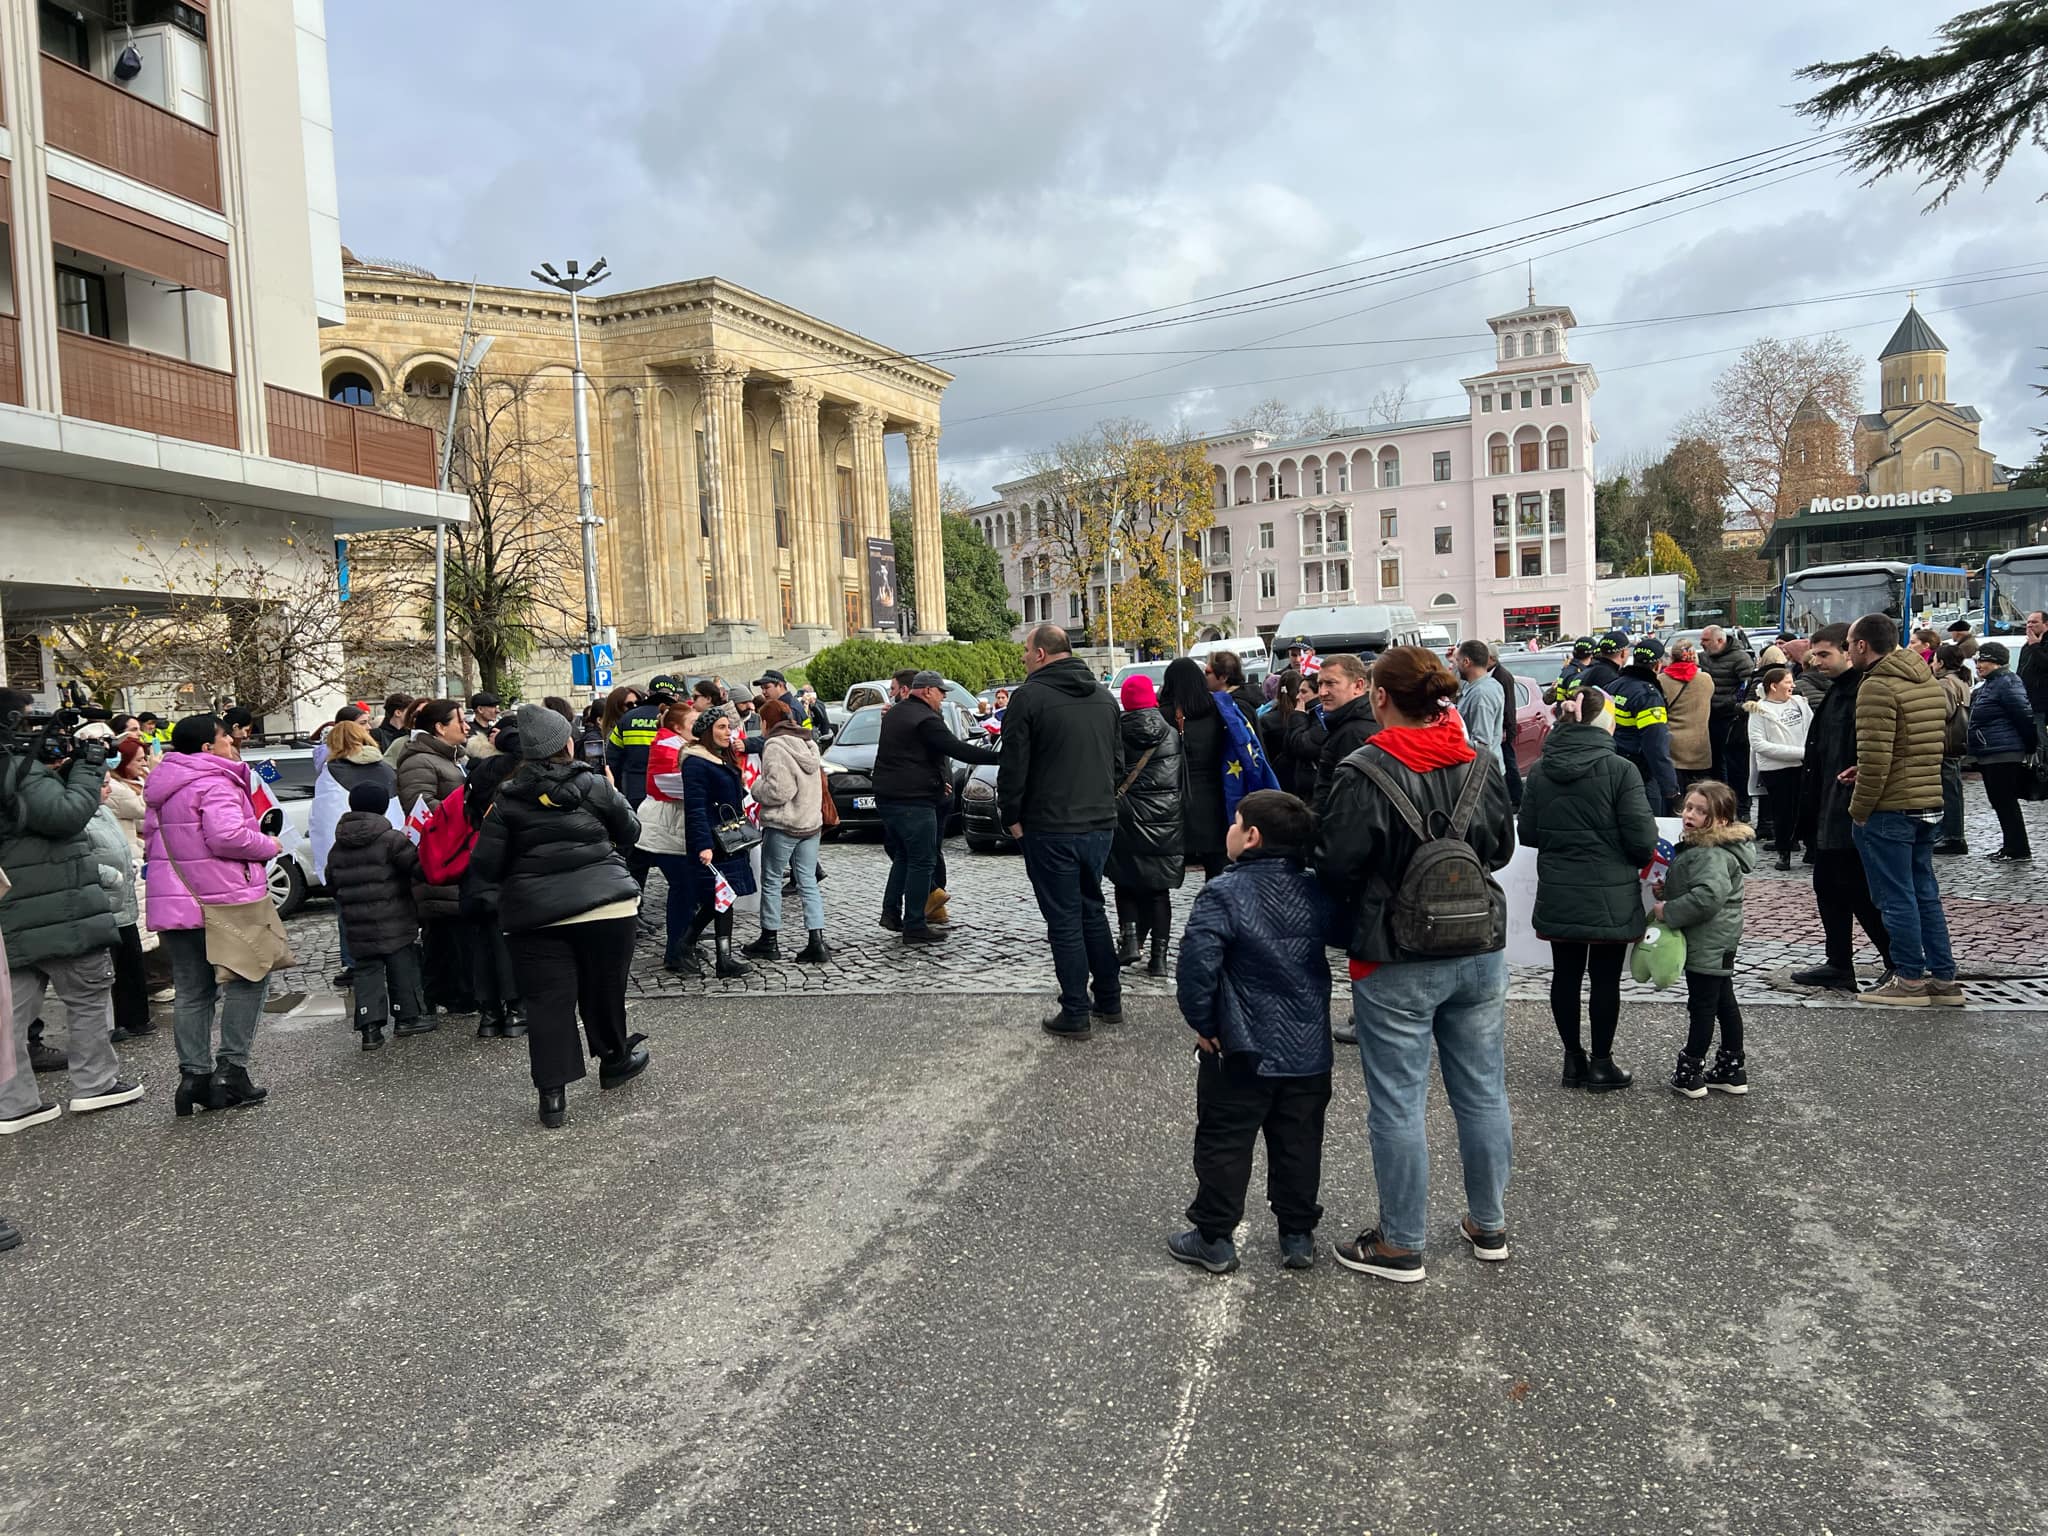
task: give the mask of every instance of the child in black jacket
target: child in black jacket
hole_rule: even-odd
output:
[[[367,1052],[383,1046],[385,1024],[395,1021],[395,1033],[407,1036],[436,1028],[431,1016],[422,1017],[420,960],[416,946],[420,927],[411,889],[420,876],[418,852],[408,837],[388,821],[389,793],[381,784],[365,781],[350,791],[350,811],[339,819],[327,867],[327,883],[340,909],[354,963],[353,984],[355,1025],[362,1035],[361,1048]]]

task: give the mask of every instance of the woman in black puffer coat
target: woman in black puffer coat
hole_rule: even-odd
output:
[[[585,1057],[575,1035],[578,1011],[605,1089],[634,1078],[650,1061],[641,1036],[626,1032],[625,991],[638,925],[639,891],[623,855],[638,842],[639,822],[622,794],[585,762],[573,761],[569,725],[559,714],[540,705],[522,705],[515,713],[522,766],[502,785],[481,825],[469,868],[474,880],[497,890],[499,925],[512,940],[512,966],[529,1016],[528,1050],[543,1125],[552,1129],[566,1122],[565,1085],[586,1076]]]
[[[1183,883],[1184,866],[1181,800],[1182,762],[1180,737],[1161,715],[1151,679],[1135,673],[1122,685],[1119,727],[1126,782],[1119,786],[1116,828],[1106,870],[1115,890],[1120,930],[1119,964],[1135,964],[1150,933],[1149,975],[1164,976],[1171,923],[1171,892]]]
[[[1179,732],[1185,769],[1182,809],[1184,859],[1201,865],[1211,879],[1226,867],[1225,838],[1227,830],[1223,781],[1223,760],[1227,742],[1221,716],[1200,664],[1185,658],[1170,663],[1161,682],[1160,714]]]

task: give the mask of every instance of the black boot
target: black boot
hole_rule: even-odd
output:
[[[1583,1086],[1590,1092],[1603,1092],[1626,1088],[1632,1083],[1632,1075],[1615,1064],[1610,1056],[1589,1056],[1583,1076]]]
[[[222,1065],[215,1074],[215,1081],[228,1108],[259,1104],[267,1098],[268,1090],[253,1084],[244,1065]]]
[[[1585,1051],[1578,1045],[1565,1046],[1562,1079],[1562,1086],[1568,1088],[1585,1087],[1590,1065]]]
[[[216,1078],[212,1073],[181,1070],[180,1084],[175,1097],[175,1113],[177,1117],[189,1117],[195,1109],[211,1110],[225,1107],[225,1101],[221,1096]]]
[[[624,1049],[614,1056],[600,1058],[600,1088],[607,1089],[619,1086],[635,1077],[649,1065],[651,1058],[644,1044],[646,1036],[636,1033],[629,1036]]]
[[[504,1038],[506,1034],[506,1022],[504,1006],[499,1004],[485,1005],[480,1011],[479,1024],[476,1033],[479,1038]]]
[[[528,1019],[523,1003],[513,1002],[505,1005],[504,1016],[504,1035],[508,1038],[524,1038],[528,1032]]]
[[[1163,977],[1168,974],[1167,953],[1169,934],[1165,921],[1155,921],[1150,934],[1147,974],[1156,977]]]
[[[371,1052],[382,1048],[385,1043],[384,1029],[381,1024],[372,1023],[364,1025],[361,1032],[362,1036],[360,1047],[363,1052]]]
[[[544,1128],[560,1128],[566,1121],[566,1093],[563,1087],[539,1089],[539,1119]]]
[[[1789,872],[1792,868],[1792,862],[1789,850],[1782,850],[1778,853],[1776,865],[1778,870]]]
[[[716,975],[722,979],[745,977],[750,973],[750,967],[735,958],[732,941],[729,935],[721,935],[715,939]]]
[[[778,930],[762,929],[755,940],[743,947],[740,952],[750,958],[774,961],[779,960]]]
[[[824,931],[817,929],[808,930],[808,942],[805,948],[796,955],[795,960],[797,964],[815,964],[820,965],[829,963],[831,955],[825,941]]]
[[[1134,965],[1143,955],[1136,922],[1124,921],[1119,924],[1119,944],[1116,961],[1120,967]]]

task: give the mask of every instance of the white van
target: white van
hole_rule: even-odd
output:
[[[1238,656],[1248,678],[1261,678],[1271,667],[1271,656],[1265,641],[1255,634],[1228,639],[1200,642],[1190,647],[1187,653],[1188,658],[1202,663],[1215,652],[1228,652]]]

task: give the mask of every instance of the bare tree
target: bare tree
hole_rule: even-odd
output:
[[[79,680],[97,703],[111,707],[120,692],[158,676],[163,664],[164,625],[160,617],[130,604],[108,606],[60,619],[44,632],[43,644],[52,652],[62,681]]]
[[[1345,429],[1346,423],[1326,406],[1319,405],[1300,410],[1273,396],[1242,412],[1229,423],[1227,430],[1234,432],[1253,432],[1275,440],[1311,439],[1330,436]]]
[[[1811,340],[1784,341],[1767,337],[1752,343],[1715,381],[1713,402],[1680,427],[1683,434],[1699,438],[1718,452],[1727,473],[1728,491],[1740,516],[1751,526],[1765,531],[1782,511],[1814,494],[1839,494],[1837,487],[1854,478],[1849,456],[1852,426],[1859,410],[1862,362],[1841,336],[1829,335]],[[1809,419],[1798,434],[1793,431],[1795,416],[1809,404],[1824,420]]]
[[[1407,405],[1408,385],[1404,382],[1396,386],[1381,389],[1376,392],[1367,412],[1368,420],[1392,424],[1401,421]]]
[[[472,661],[481,688],[516,693],[515,665],[533,655],[545,641],[571,642],[582,630],[580,555],[575,530],[577,496],[573,451],[567,431],[541,422],[544,383],[529,376],[488,378],[466,392],[456,419],[449,487],[467,497],[469,522],[447,531],[447,610],[451,636]],[[433,588],[433,533],[409,531],[355,539],[350,546],[361,563],[362,585],[395,595],[402,610],[424,629],[430,622]],[[436,412],[445,427],[445,405],[422,399],[411,409]]]

